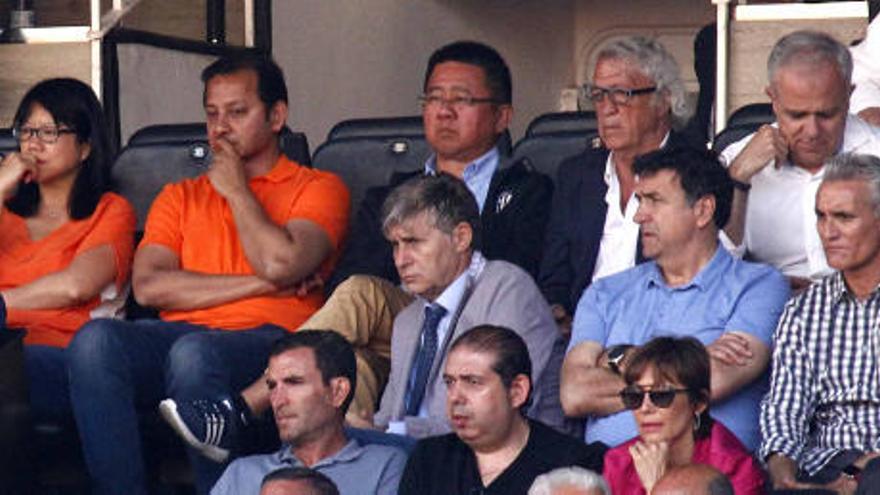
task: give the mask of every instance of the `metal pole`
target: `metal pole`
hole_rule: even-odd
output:
[[[729,54],[728,46],[729,36],[729,15],[730,9],[729,4],[730,0],[711,0],[716,6],[716,85],[715,108],[715,136],[726,128],[727,120],[728,94],[728,76]]]
[[[99,100],[102,98],[102,81],[101,48],[101,39],[100,35],[101,29],[101,0],[90,0],[90,26],[91,30],[90,35],[91,63],[91,79],[90,84]]]
[[[208,43],[216,45],[223,45],[226,43],[225,30],[225,0],[208,0],[206,7],[206,39]]]

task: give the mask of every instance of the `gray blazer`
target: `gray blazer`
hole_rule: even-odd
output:
[[[510,328],[522,336],[527,345],[532,362],[532,402],[527,415],[562,430],[564,420],[559,398],[559,377],[565,346],[547,303],[531,277],[519,267],[505,261],[487,261],[482,271],[474,281],[453,318],[445,340],[439,343],[438,353],[443,359],[435,359],[429,377],[425,398],[428,418],[405,416],[404,398],[409,374],[420,339],[420,331],[424,316],[424,301],[419,298],[399,313],[394,321],[391,348],[391,373],[374,420],[377,425],[385,427],[391,421],[405,421],[408,435],[418,438],[450,432],[445,410],[446,392],[442,377],[447,351],[453,341],[468,329],[481,324],[493,324]]]

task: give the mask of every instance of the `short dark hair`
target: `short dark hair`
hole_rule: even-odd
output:
[[[700,427],[695,434],[697,438],[707,437],[711,430],[711,421],[708,411],[708,406],[710,395],[711,371],[708,352],[700,341],[692,337],[675,337],[663,336],[650,340],[635,351],[625,369],[623,377],[627,386],[633,385],[649,367],[653,366],[659,376],[667,381],[680,383],[689,390],[688,396],[692,404],[702,402],[706,403],[707,407],[700,417]]]
[[[466,348],[477,352],[491,354],[494,360],[491,369],[497,373],[505,387],[509,388],[516,376],[523,375],[528,378],[530,385],[529,396],[523,405],[523,409],[530,403],[532,383],[532,365],[527,345],[521,336],[509,328],[495,325],[484,324],[476,326],[466,331],[455,340],[450,348],[450,353],[459,348]]]
[[[710,195],[715,198],[714,224],[719,229],[723,228],[729,219],[733,195],[733,183],[726,169],[720,163],[715,153],[685,146],[677,147],[673,146],[659,149],[637,157],[634,164],[634,172],[640,176],[651,176],[662,170],[670,170],[676,173],[689,204],[693,205],[700,198]]]
[[[208,82],[216,76],[232,74],[244,70],[250,70],[256,74],[258,81],[258,93],[261,100],[266,106],[267,115],[270,108],[278,101],[288,103],[288,94],[283,71],[271,57],[263,54],[251,52],[237,52],[237,53],[219,58],[204,69],[201,75],[201,79],[204,84],[203,95],[203,103],[205,103]]]
[[[504,104],[512,104],[512,86],[510,70],[503,58],[495,49],[485,44],[473,41],[456,41],[437,49],[430,57],[425,74],[423,89],[427,90],[428,83],[436,65],[446,62],[457,62],[477,66],[483,69],[487,85],[491,93],[491,97]]]
[[[333,481],[325,475],[313,469],[302,467],[284,467],[271,472],[264,477],[261,483],[261,488],[267,484],[274,481],[297,481],[301,480],[307,482],[312,490],[308,495],[339,495],[338,489]]]
[[[449,235],[457,225],[464,222],[469,224],[473,232],[472,249],[479,249],[481,242],[481,225],[479,209],[473,195],[462,180],[445,173],[440,173],[436,175],[420,174],[394,189],[386,199],[383,206],[383,232],[388,232],[390,228],[424,212],[429,212],[434,215],[435,227]]]
[[[13,127],[21,127],[29,117],[35,105],[40,105],[50,114],[57,125],[64,125],[73,130],[79,143],[89,143],[90,153],[82,163],[74,181],[68,203],[68,213],[73,220],[81,220],[91,216],[104,193],[111,189],[110,169],[113,159],[107,127],[101,105],[91,88],[81,81],[70,78],[55,78],[39,82],[26,93],[19,105],[13,120]],[[38,184],[31,182],[20,185],[15,195],[6,201],[6,206],[21,217],[31,217],[37,213],[41,197]]]
[[[300,348],[307,348],[312,349],[317,367],[321,373],[323,382],[328,385],[333,378],[342,377],[347,379],[350,383],[350,391],[341,407],[341,412],[345,415],[353,398],[356,385],[356,358],[351,344],[337,332],[329,330],[299,330],[292,333],[288,333],[273,343],[269,355],[270,359],[290,350]]]

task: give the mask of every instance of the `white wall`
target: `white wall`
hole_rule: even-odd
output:
[[[326,0],[274,1],[273,8],[274,55],[285,71],[290,91],[292,127],[306,132],[313,148],[322,142],[334,123],[348,118],[419,114],[416,96],[420,93],[425,65],[431,52],[442,44],[464,38],[486,42],[499,50],[506,59],[513,73],[514,103],[517,114],[513,127],[514,137],[520,136],[531,117],[557,107],[558,91],[572,81],[573,31],[572,0],[529,1],[525,0],[380,0],[358,1]]]

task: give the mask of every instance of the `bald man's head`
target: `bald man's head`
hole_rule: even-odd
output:
[[[713,467],[705,464],[691,464],[686,466],[673,469],[666,473],[656,484],[650,495],[734,495],[732,485],[725,475]]]

